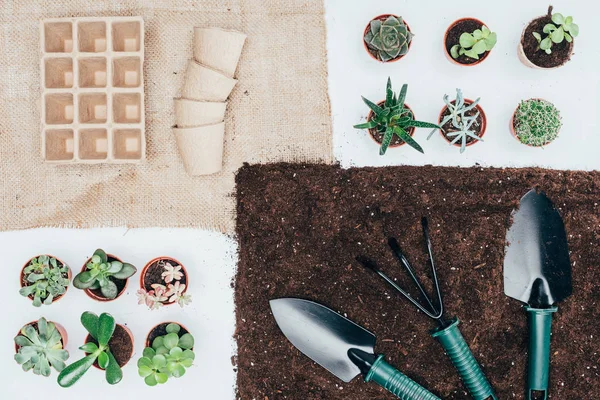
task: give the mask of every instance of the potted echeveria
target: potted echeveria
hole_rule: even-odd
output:
[[[389,14],[385,14],[373,18],[366,27],[363,34],[363,42],[366,50],[370,56],[376,60],[383,62],[390,62],[397,61],[408,53],[412,40],[413,35],[403,18],[399,16]]]
[[[478,64],[488,57],[497,40],[497,36],[495,32],[491,32],[489,28],[480,20],[473,18],[463,18],[454,22],[447,28],[444,39],[444,43],[447,55],[450,60],[459,65],[470,66]]]
[[[463,153],[467,147],[481,141],[486,129],[487,122],[485,114],[479,103],[480,97],[475,100],[465,99],[460,89],[456,89],[456,98],[450,102],[448,95],[444,95],[443,99],[446,104],[440,113],[438,120],[441,127],[440,131],[442,136],[452,145],[460,147],[460,153]],[[434,129],[430,134],[428,140],[438,130]]]
[[[165,322],[158,325],[153,328],[148,335],[146,342],[146,347],[143,352],[143,356],[139,359],[137,365],[139,374],[144,380],[147,385],[152,386],[166,383],[169,378],[178,378],[184,375],[187,368],[192,366],[195,356],[193,350],[194,338],[181,324]]]
[[[49,255],[40,255],[30,259],[21,270],[20,279],[21,288],[19,292],[22,296],[30,298],[34,306],[38,307],[43,304],[49,305],[61,298],[67,291],[71,278],[71,273],[69,268],[65,263],[53,256]]]
[[[578,36],[579,32],[579,26],[573,22],[573,17],[564,15],[559,13],[553,13],[553,7],[549,6],[547,14],[534,19],[527,25],[523,31],[519,45],[518,52],[520,60],[526,65],[533,68],[549,69],[559,67],[565,64],[572,56],[574,44],[574,38]]]
[[[386,98],[376,104],[362,96],[364,103],[371,109],[367,118],[367,122],[354,125],[354,129],[367,129],[372,139],[380,145],[379,155],[384,155],[389,147],[399,147],[406,143],[416,150],[422,153],[424,152],[422,148],[412,137],[417,127],[424,128],[435,128],[440,129],[440,126],[432,123],[415,120],[415,116],[412,110],[405,102],[407,91],[407,84],[403,85],[400,92],[397,94],[392,91],[391,79],[388,77],[386,88]]]
[[[191,302],[191,296],[186,293],[189,286],[189,278],[186,270],[182,264],[176,260],[170,257],[158,257],[148,262],[142,271],[140,278],[140,288],[137,293],[140,304],[145,304],[152,310],[176,303],[183,307]]]
[[[81,323],[89,333],[84,344],[79,349],[86,353],[85,357],[69,365],[61,371],[58,377],[58,384],[63,387],[69,387],[76,383],[93,365],[98,368],[105,371],[106,381],[110,384],[116,384],[122,380],[123,374],[121,369],[133,355],[133,337],[127,328],[122,325],[115,323],[114,317],[107,313],[103,313],[99,316],[90,312],[84,312],[81,317]]]
[[[73,283],[76,288],[84,290],[87,295],[96,300],[101,301],[108,301],[113,300],[121,295],[124,291],[127,285],[128,279],[138,271],[133,265],[123,262],[115,256],[107,253],[103,249],[99,249],[94,252],[92,257],[88,259],[82,268],[81,272],[74,277]]]
[[[14,340],[16,353],[14,357],[15,361],[22,366],[24,371],[32,370],[34,374],[41,375],[46,377],[50,375],[52,367],[59,373],[65,368],[65,362],[68,358],[69,354],[65,349],[67,342],[67,335],[65,330],[59,324],[48,321],[43,317],[38,320],[24,326]]]
[[[532,147],[542,147],[555,140],[559,133],[562,126],[560,111],[550,102],[546,100],[534,98],[522,101],[516,109],[511,120],[510,126],[512,134],[522,143]]]

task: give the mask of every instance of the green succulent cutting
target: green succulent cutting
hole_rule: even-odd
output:
[[[466,32],[462,33],[459,39],[459,44],[452,46],[451,51],[451,56],[455,59],[462,55],[478,60],[481,55],[488,51],[492,50],[497,41],[497,36],[495,32],[491,32],[484,24],[481,29],[477,29],[471,33]]]
[[[79,289],[89,289],[94,290],[99,289],[104,297],[108,299],[115,299],[118,293],[118,288],[111,278],[124,280],[134,275],[138,271],[133,265],[115,260],[109,261],[106,252],[101,249],[97,249],[87,265],[86,270],[76,275],[73,281],[74,286]]]
[[[33,305],[40,308],[41,304],[50,305],[55,298],[65,293],[69,284],[68,273],[69,271],[68,266],[61,263],[56,258],[46,255],[42,255],[31,259],[29,265],[23,269],[25,279],[29,284],[21,288],[19,292],[22,296],[26,297],[33,296]]]
[[[37,322],[37,329],[31,324],[27,325],[21,329],[20,334],[14,338],[15,342],[19,348],[14,357],[15,361],[22,366],[24,371],[33,370],[34,374],[41,375],[46,377],[50,375],[52,366],[58,373],[65,368],[65,362],[69,356],[68,352],[63,349],[62,337],[55,324],[47,321],[42,317]]]
[[[76,383],[89,369],[96,361],[101,369],[105,370],[106,379],[109,384],[115,384],[121,381],[123,375],[121,368],[109,348],[109,343],[115,329],[116,324],[114,319],[109,313],[103,313],[99,316],[90,312],[84,312],[81,317],[81,323],[98,344],[89,342],[78,348],[89,354],[87,356],[71,364],[62,370],[58,377],[58,382],[61,387],[69,387]]]
[[[532,33],[538,42],[539,46],[539,49],[544,51],[548,54],[551,54],[553,44],[557,44],[562,42],[565,40],[568,42],[572,42],[574,37],[578,36],[579,32],[579,26],[573,22],[573,16],[564,17],[561,13],[554,13],[551,17],[553,23],[546,24],[543,28],[543,33],[547,35],[543,39],[541,34],[537,32]]]
[[[370,28],[364,36],[364,40],[368,47],[376,53],[378,59],[385,62],[407,54],[413,35],[408,29],[401,17],[389,16],[384,22],[376,18],[370,22]]]
[[[543,146],[554,140],[558,135],[562,126],[560,111],[551,103],[542,99],[528,99],[520,103],[513,117],[513,125],[516,137],[524,144],[539,147]]]
[[[153,386],[166,383],[170,377],[178,378],[184,375],[187,368],[192,366],[195,355],[192,349],[194,345],[194,337],[189,333],[185,333],[180,338],[179,334],[181,327],[177,324],[172,323],[167,325],[166,330],[166,335],[156,337],[153,341],[150,347],[146,347],[143,352],[143,357],[138,360],[138,372],[148,386]]]
[[[432,123],[414,120],[414,116],[411,110],[405,106],[405,101],[408,84],[403,85],[399,94],[394,93],[392,89],[391,79],[388,77],[386,88],[386,99],[382,107],[363,97],[362,98],[365,103],[373,112],[373,117],[365,123],[354,125],[354,129],[376,129],[380,132],[384,133],[380,149],[380,156],[385,154],[394,136],[396,136],[419,152],[424,153],[422,147],[408,134],[407,129],[412,127],[429,128],[435,128],[440,129],[440,126]]]

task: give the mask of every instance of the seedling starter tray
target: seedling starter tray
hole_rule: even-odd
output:
[[[51,163],[134,163],[145,159],[145,131],[143,70],[144,54],[144,23],[142,17],[109,17],[101,18],[78,18],[43,19],[40,26],[41,47],[42,129],[42,155],[44,160]]]

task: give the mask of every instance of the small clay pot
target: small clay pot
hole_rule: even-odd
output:
[[[166,330],[164,332],[161,332],[165,329],[167,325],[173,323],[179,325],[181,329],[180,330],[178,335],[180,338],[183,334],[191,332],[187,328],[178,322],[168,321],[167,322],[163,322],[156,325],[150,330],[146,338],[145,347],[151,347],[152,342],[155,337],[162,336],[166,335]],[[159,329],[162,331],[158,333],[154,332]]]
[[[475,108],[479,113],[481,117],[481,127],[478,135],[481,139],[484,135],[486,130],[487,124],[487,120],[486,115],[482,107],[478,104]],[[448,108],[447,106],[444,106],[439,115],[438,120],[438,125],[442,122],[444,115]],[[448,138],[444,133],[443,129],[440,129],[440,133],[442,136],[448,143],[452,142],[453,138]],[[466,146],[468,147],[480,141],[474,139],[470,141],[467,141]],[[469,105],[473,103],[473,100],[464,98],[465,105]],[[457,147],[461,147],[461,143],[457,141],[457,143],[452,144]],[[455,104],[455,100],[450,103]]]
[[[25,276],[24,269],[29,266],[32,259],[40,256],[36,256],[29,259],[24,265],[21,270],[20,277],[20,287],[22,288],[29,285],[25,285]],[[57,262],[68,268],[67,277],[70,283],[72,279],[72,275],[70,267],[60,259],[51,255],[46,255],[57,260]],[[57,301],[65,295],[70,285],[66,286],[65,293],[64,293],[53,298],[53,303]],[[31,294],[28,297],[32,302],[34,298]]]
[[[364,39],[364,37],[370,29],[370,21],[376,20],[385,21],[388,17],[392,16],[397,18],[401,18],[399,16],[392,14],[383,14],[371,19],[364,30],[363,35],[363,44],[365,49],[370,56],[375,60],[379,62],[384,63],[395,62],[406,56],[408,53],[404,55],[401,55],[393,59],[384,62],[374,55],[372,50],[368,46]],[[403,18],[403,21],[406,26],[408,31],[411,32],[411,30],[409,26]],[[412,40],[408,43],[409,51],[412,44]]]
[[[121,280],[120,279],[117,281],[124,281],[124,285],[119,291],[117,295],[114,299],[110,299],[103,297],[100,293],[100,289],[90,290],[92,289],[84,289],[84,292],[91,298],[97,301],[102,302],[106,302],[113,301],[120,297],[125,291],[128,285],[129,279]],[[121,259],[111,254],[107,254],[108,261],[117,261],[122,262]],[[86,260],[86,261],[83,265],[81,272],[83,272],[87,269],[86,265],[91,262],[91,257]]]
[[[116,324],[115,328],[115,332],[112,337],[108,344],[111,351],[117,362],[121,368],[127,364],[129,360],[133,357],[134,349],[134,338],[132,332],[125,326],[120,324]],[[122,354],[116,351],[111,348],[111,343],[114,339],[118,329],[122,329],[122,331],[120,330],[121,335],[126,337],[130,343],[131,348],[129,354]],[[93,342],[98,345],[97,341],[89,334],[86,336],[85,343]],[[93,365],[96,368],[102,370],[98,364],[96,360]],[[90,355],[87,352],[86,355]]]
[[[181,266],[181,272],[183,273],[183,277],[179,282],[186,285],[185,290],[184,288],[183,293],[187,292],[189,285],[189,276],[186,269],[180,262],[173,258],[165,256],[161,256],[153,259],[146,264],[142,271],[140,275],[140,288],[147,290],[145,291],[151,290],[151,284],[160,283],[166,285],[165,281],[157,282],[146,282],[145,278],[148,271],[150,267],[157,263],[161,261],[165,261],[169,262],[174,266]],[[173,302],[164,302],[163,305],[170,305],[175,304],[174,300]]]
[[[394,148],[399,147],[407,143],[403,141],[394,136],[388,148]],[[376,128],[371,128],[368,130],[370,135],[374,142],[381,146],[381,142],[377,140],[375,135],[381,135]],[[408,134],[412,137],[415,131],[415,127],[411,127],[406,130]],[[367,121],[371,121],[375,113],[371,110],[368,115]],[[414,120],[415,118],[414,113],[410,107],[406,104],[403,106],[408,109],[412,114]],[[381,107],[385,104],[385,99],[376,104]]]
[[[48,321],[46,322],[51,322],[53,323],[60,334],[63,349],[66,349],[67,344],[68,340],[68,337],[66,329],[61,325],[59,323],[52,321]],[[37,328],[38,319],[29,323],[24,325],[21,329],[28,325],[33,325]],[[16,354],[21,346],[18,346],[15,342],[15,352]],[[15,337],[21,335],[21,330],[19,330],[19,331]]]
[[[528,67],[536,69],[553,69],[558,68],[566,64],[570,59],[573,53],[574,43],[575,38],[571,43],[564,41],[558,44],[554,43],[552,47],[552,54],[547,54],[543,51],[537,49],[538,45],[537,40],[533,37],[532,33],[537,32],[545,36],[542,32],[543,26],[549,23],[553,23],[551,19],[552,7],[550,7],[547,14],[531,20],[523,30],[518,46],[517,53],[521,62]]]
[[[516,113],[520,106],[520,103],[515,109],[511,117],[509,127],[512,135],[519,143],[523,144],[532,148],[541,148],[551,143],[553,141],[549,141],[540,146],[535,146],[521,142],[521,141],[517,135],[514,126],[514,117]],[[530,100],[542,100],[544,99],[538,98],[533,98]]]
[[[476,18],[469,17],[465,18],[462,18],[455,21],[445,31],[443,44],[444,46],[444,51],[448,60],[457,65],[462,66],[474,66],[479,64],[487,58],[491,52],[491,50],[482,54],[478,60],[473,59],[465,56],[465,59],[472,60],[472,62],[460,62],[453,58],[450,53],[450,48],[458,43],[449,43],[449,34],[453,29],[457,29],[461,26],[467,25],[471,27],[466,30],[461,30],[461,34],[465,32],[471,33],[476,29],[482,29],[480,28],[486,24]],[[476,25],[478,27],[471,28]],[[461,59],[460,55],[458,59]]]

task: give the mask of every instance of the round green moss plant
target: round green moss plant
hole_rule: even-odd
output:
[[[553,141],[558,135],[562,126],[560,111],[551,103],[542,99],[529,99],[521,102],[514,114],[513,121],[514,132],[517,138],[524,144],[537,147],[541,147]]]

